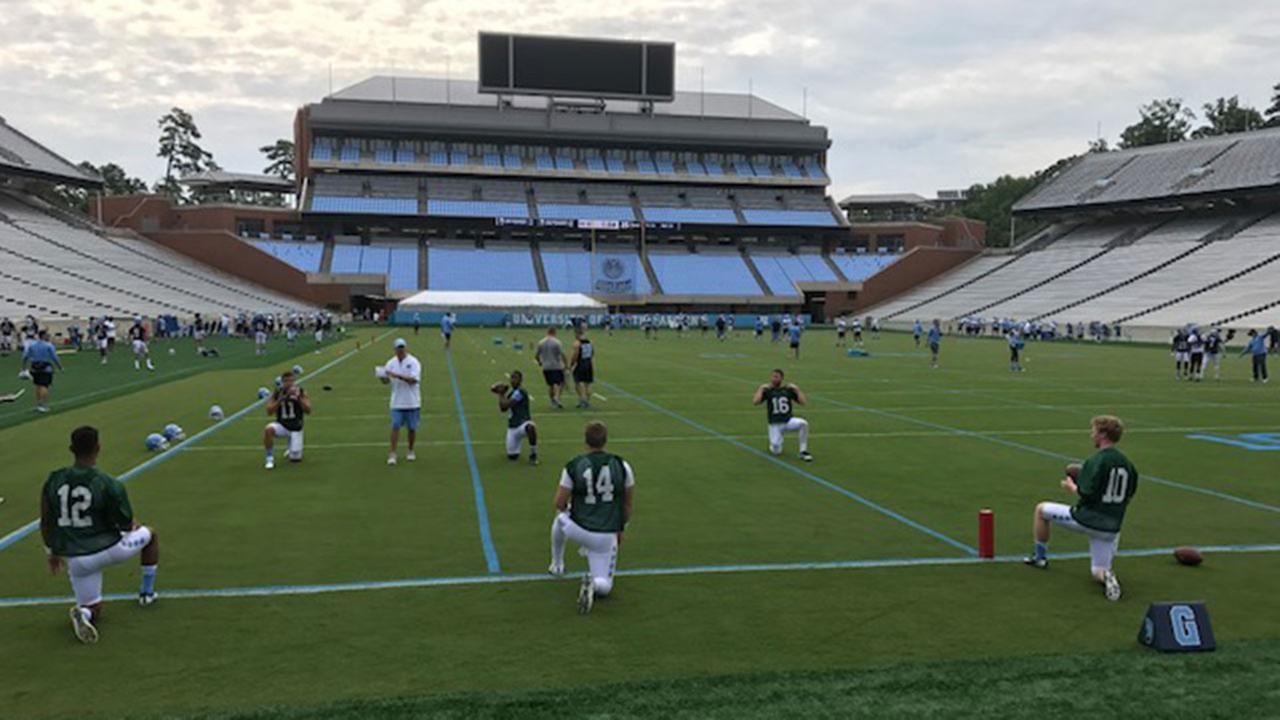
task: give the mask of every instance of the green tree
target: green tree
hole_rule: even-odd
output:
[[[1273,92],[1271,105],[1264,111],[1265,118],[1264,127],[1280,127],[1280,83],[1276,83],[1273,87]]]
[[[1207,124],[1193,131],[1192,137],[1196,138],[1216,136],[1248,131],[1264,125],[1263,115],[1254,108],[1241,105],[1237,95],[1229,98],[1218,98],[1215,102],[1203,104],[1204,118]]]
[[[160,131],[158,155],[166,161],[165,176],[157,183],[154,190],[180,200],[187,199],[177,179],[184,175],[219,169],[211,154],[200,146],[201,134],[191,114],[181,108],[175,107],[157,120]]]
[[[961,216],[983,221],[987,226],[986,245],[993,247],[1007,247],[1014,240],[1010,236],[1010,219],[1012,215],[1012,204],[1029,193],[1043,181],[1053,176],[1077,157],[1073,156],[1058,161],[1048,167],[1029,176],[1019,176],[1005,175],[988,184],[976,184],[969,189],[967,201],[957,209]],[[1025,232],[1018,233],[1025,237]]]
[[[1148,104],[1139,108],[1141,119],[1136,123],[1125,128],[1121,135],[1119,148],[1131,148],[1185,140],[1195,118],[1194,112],[1184,106],[1180,98],[1155,99]]]
[[[146,183],[140,179],[128,175],[127,171],[115,163],[107,163],[97,167],[86,161],[80,163],[79,167],[89,172],[101,176],[104,183],[104,195],[123,195],[145,193],[148,189]]]
[[[277,176],[285,180],[293,181],[295,170],[295,150],[293,141],[283,139],[277,139],[274,144],[260,147],[259,151],[265,155],[268,165],[262,170],[265,174]]]

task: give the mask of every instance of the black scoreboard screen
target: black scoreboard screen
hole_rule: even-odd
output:
[[[674,100],[675,47],[673,43],[645,42],[489,33],[479,33],[479,90],[490,93],[573,96],[665,101]]]

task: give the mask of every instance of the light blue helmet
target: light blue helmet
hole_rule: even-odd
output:
[[[208,416],[215,421],[219,421],[223,419],[225,415],[223,410],[220,406],[215,404],[209,410]]]
[[[163,431],[163,436],[170,441],[180,440],[185,438],[185,432],[180,426],[175,423],[171,423],[166,425]]]
[[[258,397],[261,399],[265,399],[270,396],[271,392],[265,387],[260,387],[257,392]]]
[[[153,433],[146,436],[145,445],[148,451],[156,452],[167,449],[169,444],[165,437],[158,433]]]
[[[283,381],[281,376],[277,376],[274,380],[275,387],[279,388],[283,386]]]
[[[295,365],[292,367],[292,371],[295,376],[299,376],[303,374],[303,367],[300,365]]]

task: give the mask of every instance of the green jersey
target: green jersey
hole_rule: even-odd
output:
[[[1136,491],[1138,480],[1138,472],[1126,457],[1113,446],[1099,451],[1086,460],[1077,479],[1079,500],[1071,511],[1072,517],[1082,525],[1095,530],[1112,533],[1120,531],[1127,506]]]
[[[611,533],[622,532],[624,525],[624,505],[626,490],[634,486],[634,477],[630,466],[621,457],[602,451],[594,451],[579,456],[567,463],[561,477],[560,486],[571,490],[570,518],[582,528],[592,532]]]
[[[516,388],[508,391],[507,398],[509,402],[508,411],[508,428],[518,428],[526,422],[530,421],[531,417],[529,406],[529,398],[526,391],[522,388]]]
[[[793,406],[797,397],[796,392],[788,386],[776,387],[769,386],[764,391],[763,398],[766,411],[768,424],[780,424],[788,422],[793,417]]]
[[[300,396],[296,398],[285,395],[282,389],[277,389],[274,394],[277,402],[276,415],[277,422],[289,431],[294,432],[302,431],[305,411],[300,399],[302,390],[298,390]]]
[[[122,483],[95,468],[73,466],[53,471],[47,480],[42,491],[45,508],[43,524],[50,529],[49,541],[52,554],[64,557],[72,557],[92,554],[113,546],[120,541],[122,533],[130,530],[133,522],[133,512],[125,489]]]

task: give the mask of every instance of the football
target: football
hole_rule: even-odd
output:
[[[1073,480],[1078,478],[1083,466],[1077,463],[1073,463],[1066,466],[1065,472],[1067,476],[1071,477]]]
[[[506,392],[508,388],[507,384],[502,382],[498,382],[490,385],[490,391],[496,394],[500,395]]]
[[[1203,561],[1203,556],[1197,549],[1190,547],[1179,547],[1174,550],[1173,554],[1178,563],[1187,566],[1199,566]]]

